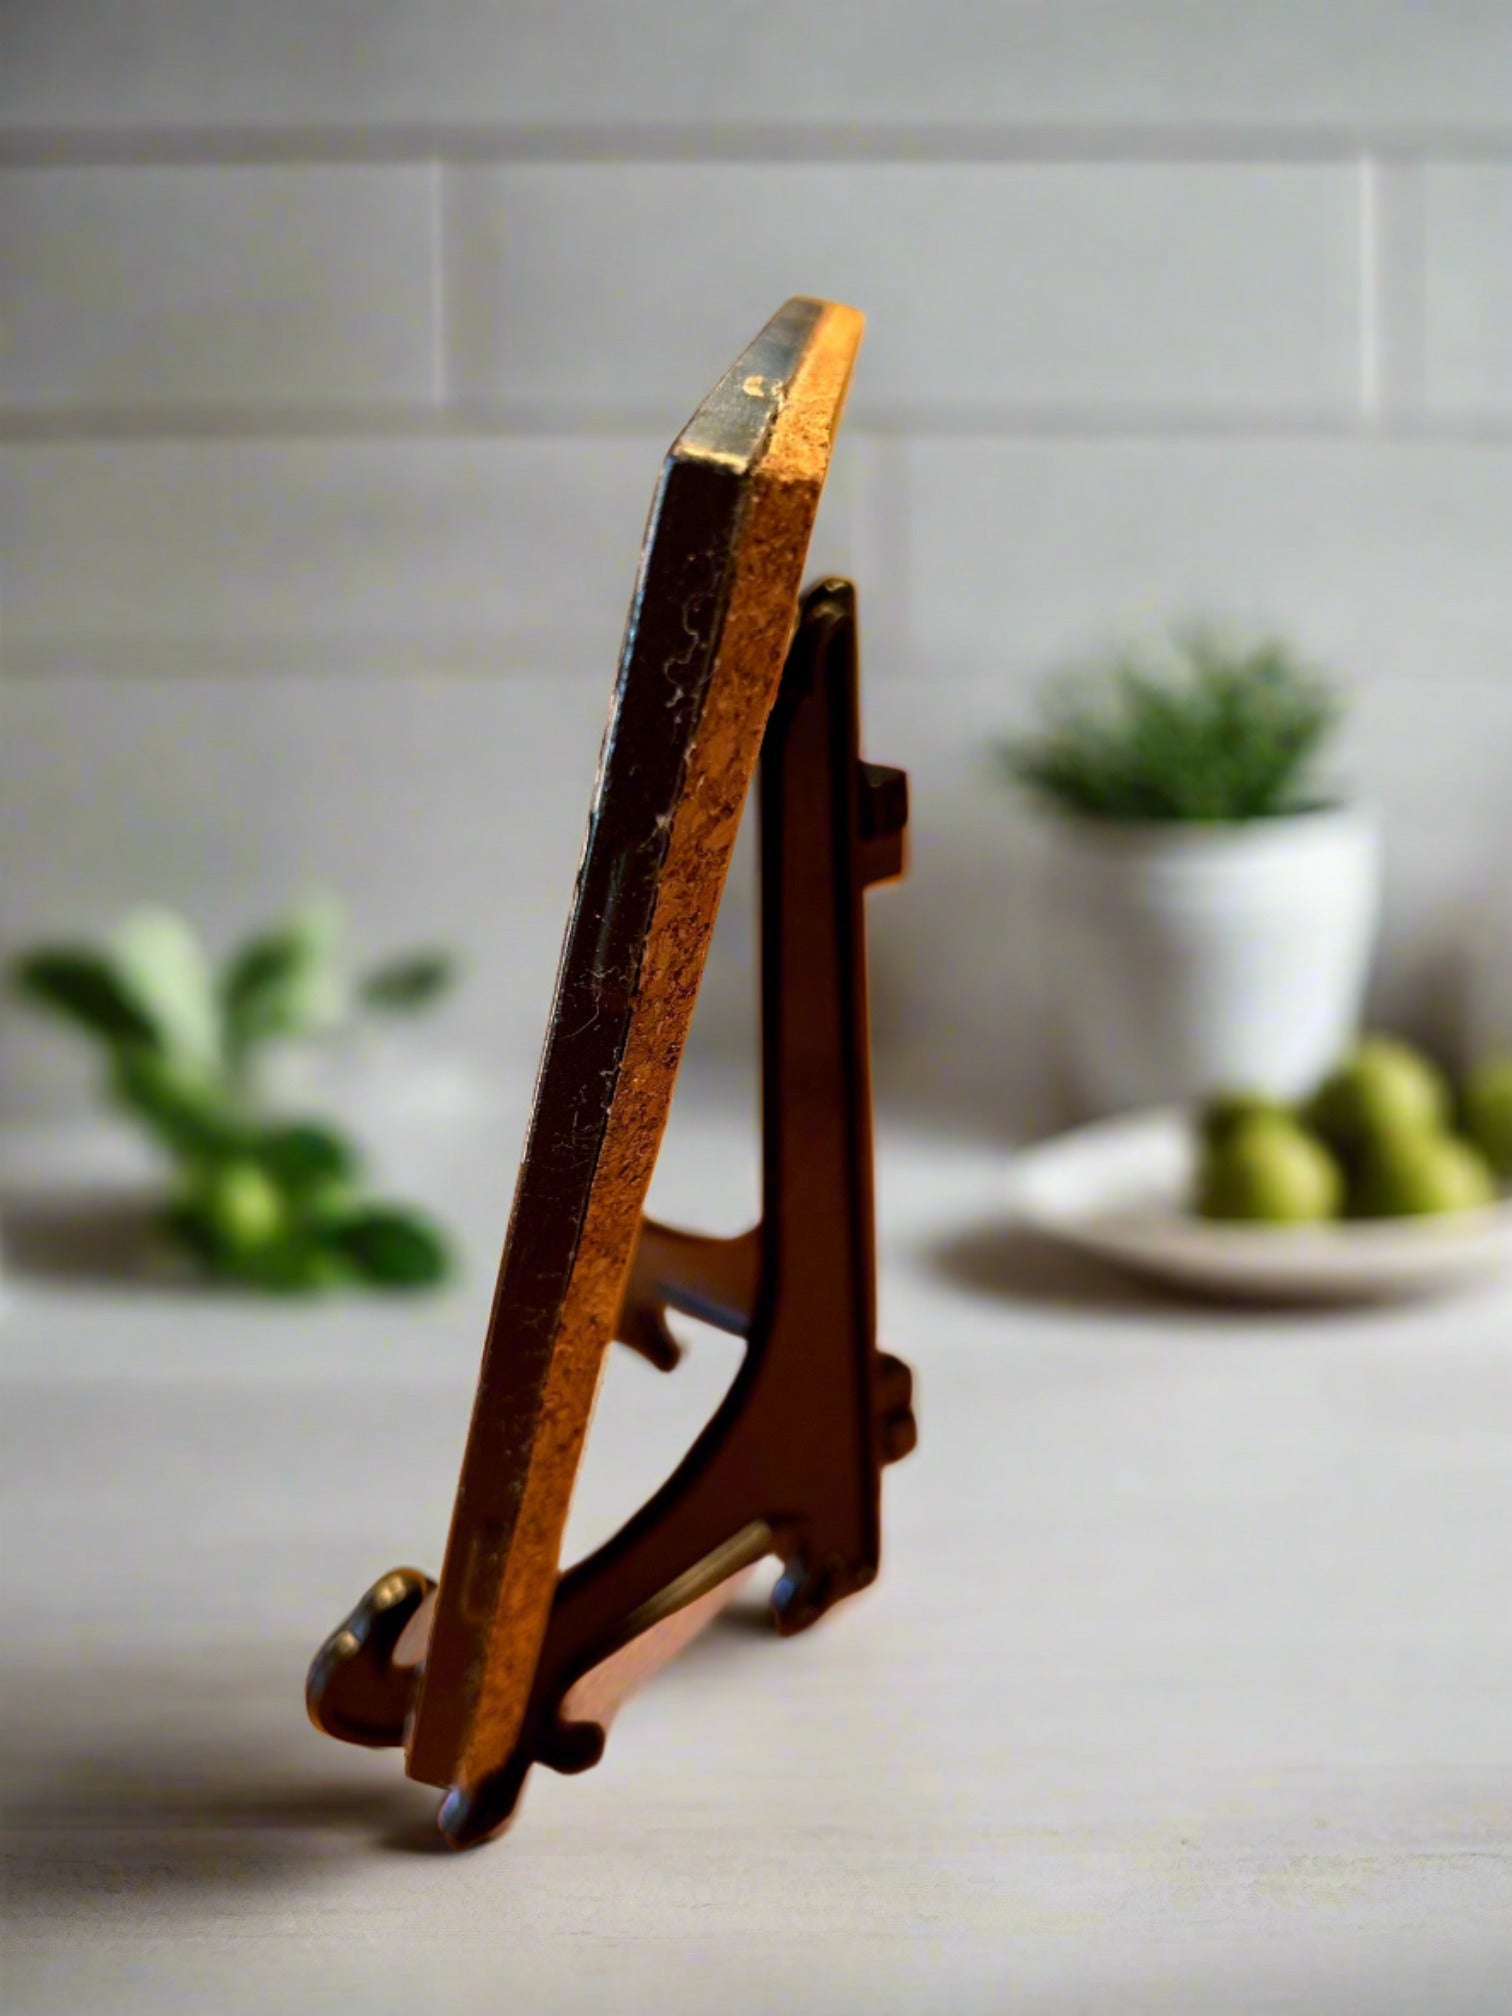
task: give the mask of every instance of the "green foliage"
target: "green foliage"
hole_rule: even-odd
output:
[[[218,983],[226,1060],[232,1074],[244,1073],[255,1050],[271,1037],[308,1035],[339,1024],[348,1010],[348,990],[338,962],[341,917],[330,903],[316,899],[265,932],[251,938],[229,959]]]
[[[360,982],[360,998],[365,1006],[380,1012],[408,1012],[427,1005],[448,990],[453,978],[453,963],[447,954],[435,951],[425,951],[395,959],[374,969]]]
[[[1003,744],[1000,755],[1011,778],[1045,800],[1084,817],[1123,822],[1244,822],[1316,810],[1324,803],[1310,780],[1316,756],[1339,720],[1337,691],[1273,638],[1239,648],[1208,629],[1189,628],[1176,634],[1166,666],[1127,656],[1047,699],[1042,727]]]
[[[415,1214],[396,1206],[368,1205],[333,1223],[328,1234],[331,1248],[368,1279],[393,1287],[427,1287],[442,1278],[446,1269],[446,1249],[438,1233]]]
[[[278,1125],[261,1134],[254,1147],[258,1160],[291,1196],[305,1200],[357,1182],[360,1175],[360,1161],[352,1144],[329,1127],[311,1120]]]
[[[20,957],[14,968],[14,984],[22,998],[51,1012],[88,1033],[111,1043],[131,1042],[154,1047],[161,1041],[157,1026],[135,1000],[106,957],[87,948],[61,947],[41,949]]]
[[[116,1102],[132,1114],[171,1156],[203,1158],[245,1152],[256,1130],[217,1070],[155,1048],[129,1043],[114,1046],[107,1060],[107,1085]]]
[[[445,955],[428,950],[395,958],[351,988],[337,960],[340,918],[329,902],[312,903],[241,945],[214,974],[193,931],[173,913],[156,908],[131,914],[104,950],[74,946],[35,949],[17,960],[11,977],[21,998],[75,1027],[102,1046],[108,1093],[152,1138],[173,1167],[173,1184],[161,1218],[165,1230],[199,1272],[270,1292],[304,1293],[361,1283],[388,1289],[430,1286],[444,1278],[451,1264],[445,1239],[420,1213],[364,1196],[360,1158],[352,1142],[320,1119],[274,1116],[258,1094],[255,1068],[264,1044],[277,1037],[307,1037],[338,1024],[355,1005],[387,1013],[413,1012],[436,1002],[453,981],[453,964]]]
[[[220,1052],[220,1029],[209,962],[197,937],[182,917],[162,908],[146,908],[127,914],[113,935],[109,957],[122,983],[159,1032],[164,1046],[176,1055],[214,1067]]]

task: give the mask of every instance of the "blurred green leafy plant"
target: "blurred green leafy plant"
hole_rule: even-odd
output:
[[[1275,637],[1237,644],[1210,626],[1190,625],[1175,631],[1162,657],[1129,652],[1059,684],[1045,696],[1040,726],[998,746],[1008,777],[1041,799],[1083,817],[1120,822],[1244,822],[1321,810],[1330,802],[1311,782],[1318,754],[1338,724],[1342,706],[1337,689]]]
[[[277,1116],[260,1085],[259,1067],[273,1039],[310,1037],[363,1014],[413,1013],[432,1006],[453,983],[452,961],[443,953],[424,950],[389,961],[353,982],[339,961],[340,911],[323,899],[306,905],[242,945],[215,971],[191,927],[174,912],[153,907],[129,914],[105,946],[53,945],[28,950],[13,963],[12,981],[22,999],[92,1038],[104,1053],[108,1096],[144,1128],[174,1172],[161,1223],[172,1241],[201,1275],[272,1291],[301,1292],[363,1284],[389,1289],[426,1287],[446,1277],[451,1255],[441,1234],[419,1211],[369,1195],[358,1150],[342,1132],[320,1119]]]

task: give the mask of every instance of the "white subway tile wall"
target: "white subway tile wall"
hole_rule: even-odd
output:
[[[193,653],[223,640],[241,650],[266,650],[335,652],[360,673],[368,653],[423,673],[430,652],[473,642],[492,650],[499,673],[528,669],[542,649],[601,672],[612,668],[641,530],[666,438],[652,432],[635,438],[205,439],[68,440],[14,445],[4,452],[20,507],[6,601],[9,647],[24,661],[87,652],[92,667],[108,674],[114,654],[168,648],[178,669],[195,670]]]
[[[682,0],[422,0],[266,0],[241,8],[209,0],[158,0],[128,9],[115,0],[7,0],[9,63],[0,75],[0,115],[9,130],[29,134],[362,133],[376,127],[458,128],[492,122],[546,129],[704,127],[735,121],[787,129],[803,122],[1008,127],[1025,124],[1269,126],[1284,134],[1320,124],[1504,125],[1512,24],[1503,0],[1459,0],[1444,9],[1367,0],[1270,0],[1262,7],[1201,8],[1182,0],[961,0],[948,9],[906,0],[737,0],[719,7]]]
[[[1512,676],[1512,454],[1480,442],[1368,439],[1011,441],[913,438],[878,445],[876,479],[908,500],[907,515],[889,537],[885,521],[870,529],[863,568],[883,586],[889,667],[986,671],[1021,680],[1079,651],[1091,633],[1145,634],[1172,610],[1213,611],[1252,623],[1280,623],[1358,684],[1363,703],[1380,677]]]
[[[1436,411],[1512,416],[1512,184],[1512,162],[1433,166],[1427,173],[1427,325],[1430,397]]]
[[[996,779],[990,745],[1026,715],[1037,679],[1065,659],[1193,609],[1277,624],[1348,678],[1354,711],[1345,762],[1384,807],[1392,849],[1382,1011],[1445,1027],[1455,940],[1512,841],[1512,8],[1486,0],[1446,10],[1303,1],[1198,14],[1183,0],[729,6],[415,0],[167,0],[130,12],[100,0],[12,0],[0,73],[0,415],[6,531],[0,637],[0,939],[92,932],[134,900],[177,901],[221,944],[312,884],[342,889],[371,948],[438,936],[464,949],[472,976],[448,1015],[449,1037],[497,1074],[532,1070],[643,519],[666,443],[707,383],[787,292],[829,292],[865,308],[871,329],[813,561],[861,583],[870,753],[914,772],[915,874],[872,906],[882,1091],[998,1126],[1040,1116],[1046,1079],[1034,915],[1035,829]],[[0,1037],[0,1116],[76,1109],[88,1085],[67,1044],[9,1014]],[[749,889],[734,891],[696,1040],[725,1053],[749,1036]]]
[[[7,937],[88,933],[148,896],[185,909],[218,949],[293,895],[318,889],[338,892],[348,907],[357,945],[375,952],[417,942],[465,947],[470,974],[447,1028],[474,1063],[531,1074],[548,1010],[555,961],[597,760],[605,706],[601,681],[516,671],[508,677],[428,674],[346,678],[275,672],[231,677],[54,675],[17,682],[8,696],[0,848],[7,863]],[[56,1099],[86,1096],[90,1082],[73,1045],[49,1032],[25,1053]]]
[[[1358,400],[1360,344],[1360,176],[1348,166],[945,164],[913,161],[854,164],[538,164],[459,169],[449,183],[448,238],[455,310],[447,315],[458,395],[512,409],[675,405],[787,292],[818,292],[869,305],[873,320],[854,418],[930,420],[1040,405],[1347,415]]]
[[[0,401],[32,410],[148,405],[168,408],[211,402],[232,406],[392,401],[424,406],[439,390],[436,171],[420,167],[210,167],[198,168],[60,168],[9,171],[0,182],[0,227],[8,308],[7,346],[0,358]]]

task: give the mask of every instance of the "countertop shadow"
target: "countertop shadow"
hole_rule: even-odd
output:
[[[1147,1311],[1190,1302],[999,1216],[959,1228],[925,1248],[924,1263],[933,1276],[955,1288],[1007,1301],[1114,1313]]]
[[[4,1905],[12,1922],[194,1893],[210,1897],[289,1888],[314,1864],[414,1843],[434,1834],[435,1792],[405,1779],[397,1752],[388,1771],[372,1772],[373,1759],[304,1730],[298,1696],[282,1668],[212,1680],[199,1662],[112,1662],[102,1648],[92,1673],[11,1660],[4,1680],[7,1710],[0,1766],[0,1819],[6,1840]]]
[[[186,1286],[186,1279],[164,1264],[163,1242],[156,1222],[161,1200],[139,1188],[81,1188],[50,1194],[20,1189],[0,1188],[0,1239],[6,1268],[18,1278],[112,1287],[149,1285],[159,1289]]]
[[[1136,1275],[1031,1230],[1003,1216],[961,1227],[924,1249],[923,1266],[937,1279],[957,1289],[1006,1303],[1142,1320],[1157,1318],[1210,1337],[1214,1323],[1221,1321],[1252,1336],[1265,1332],[1294,1335],[1335,1324],[1357,1306],[1352,1301],[1325,1297],[1281,1300]]]

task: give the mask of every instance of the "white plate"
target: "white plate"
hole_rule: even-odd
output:
[[[1204,1293],[1276,1301],[1363,1300],[1423,1293],[1512,1264],[1512,1200],[1445,1217],[1288,1227],[1218,1224],[1198,1218],[1188,1208],[1197,1146],[1189,1113],[1165,1110],[1099,1121],[1020,1152],[1009,1169],[1010,1197],[1017,1220],[1038,1232],[1143,1274]]]

